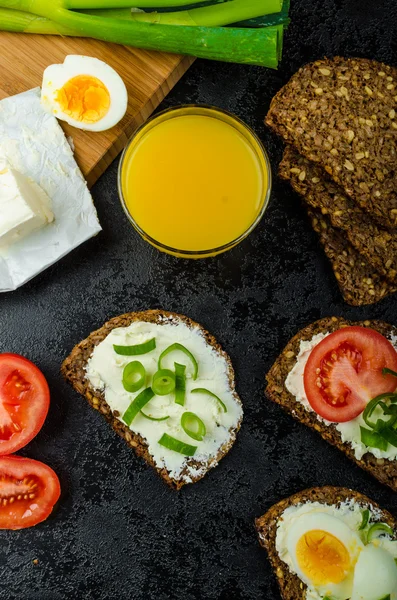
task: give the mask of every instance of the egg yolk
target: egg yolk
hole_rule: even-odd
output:
[[[98,122],[106,115],[109,110],[111,101],[109,92],[105,85],[98,79],[92,76],[86,75],[79,75],[67,81],[63,87],[57,91],[56,100],[61,111],[75,120],[81,122],[90,124]]]
[[[312,584],[316,585],[320,585],[332,583],[338,584],[345,578],[350,566],[350,559],[348,551],[342,542],[330,533],[320,530],[312,530],[304,534],[299,540],[296,547],[296,554],[298,563],[301,570]]]

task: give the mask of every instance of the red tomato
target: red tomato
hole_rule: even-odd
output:
[[[23,447],[37,435],[43,424],[48,412],[50,396],[48,385],[44,376],[41,372],[33,363],[21,356],[14,354],[0,354],[0,455],[10,454]]]
[[[57,476],[51,468],[39,461],[15,456],[0,457],[0,529],[10,529],[15,530],[33,526],[45,520],[51,512],[60,495],[60,484]]]
[[[397,372],[397,352],[386,338],[374,330],[357,326],[353,326],[340,329],[324,338],[311,352],[304,371],[304,385],[307,398],[312,408],[323,418],[332,422],[345,422],[353,419],[363,412],[367,403],[379,394],[387,392],[393,392],[397,386],[397,379],[391,375],[383,376],[382,369],[386,367]]]

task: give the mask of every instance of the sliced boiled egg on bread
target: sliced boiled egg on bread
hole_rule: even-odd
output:
[[[351,596],[355,564],[363,548],[363,544],[357,532],[353,532],[343,520],[329,514],[318,512],[313,512],[301,516],[290,528],[288,534],[288,552],[292,560],[295,571],[303,582],[312,590],[316,590],[322,597],[329,597],[345,600]]]
[[[96,58],[78,55],[70,55],[65,58],[64,63],[51,65],[44,71],[43,78],[41,100],[43,106],[47,112],[77,128],[89,131],[102,131],[112,128],[123,118],[127,110],[128,98],[126,87],[122,79],[114,69],[104,62]]]

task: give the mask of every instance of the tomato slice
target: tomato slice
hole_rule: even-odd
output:
[[[15,456],[2,456],[0,460],[0,529],[10,529],[15,530],[33,526],[45,520],[51,512],[60,495],[60,484],[57,476],[51,468],[39,461]]]
[[[23,447],[37,435],[41,428],[48,413],[50,397],[48,385],[44,376],[36,366],[24,357],[14,354],[0,354],[0,456],[10,454]]]
[[[358,326],[353,326],[340,329],[324,338],[311,352],[304,371],[304,385],[307,398],[312,408],[323,418],[332,422],[344,422],[352,420],[362,413],[369,401],[381,393],[392,392],[397,388],[397,379],[390,375],[385,376],[381,373],[383,368],[387,368],[397,371],[397,352],[386,338],[374,330]]]

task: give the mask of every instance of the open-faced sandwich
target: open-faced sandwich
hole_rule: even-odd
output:
[[[319,432],[322,437],[341,450],[361,467],[371,473],[380,481],[397,492],[397,328],[380,321],[349,322],[341,318],[333,317],[319,320],[300,331],[287,345],[267,375],[267,396],[298,420]]]
[[[255,521],[261,545],[266,549],[278,581],[283,600],[395,600],[397,596],[397,558],[396,521],[391,515],[362,494],[345,488],[325,487],[309,489],[296,494],[276,504],[264,515]]]
[[[167,483],[176,489],[199,480],[227,453],[233,444],[242,419],[242,404],[235,390],[234,373],[230,359],[212,336],[199,325],[186,317],[165,311],[151,310],[144,312],[130,313],[114,318],[75,347],[62,366],[62,373],[78,392],[84,395],[93,408],[100,411],[121,437],[160,474]]]

